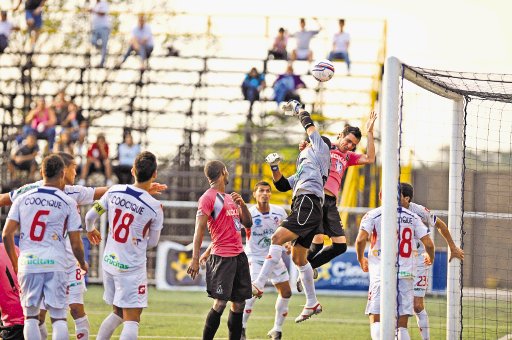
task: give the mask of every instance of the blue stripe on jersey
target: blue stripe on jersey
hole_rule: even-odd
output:
[[[156,211],[139,197],[143,194],[143,192],[139,192],[130,188],[131,187],[127,186],[126,187],[125,191],[112,191],[112,193],[122,193],[130,195],[134,197],[139,201],[145,205],[150,209],[156,214]]]
[[[35,194],[37,192],[44,193],[57,197],[61,200],[67,205],[69,206],[69,204],[61,197],[56,193],[57,189],[47,189],[39,187],[34,193],[31,194]]]
[[[414,215],[404,210],[402,210],[400,211],[399,209],[399,212],[404,213],[412,217],[416,217]]]

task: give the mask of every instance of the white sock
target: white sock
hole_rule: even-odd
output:
[[[252,298],[246,300],[245,306],[244,308],[242,324],[243,324],[243,328],[246,328],[247,323],[250,316],[251,315],[253,306],[256,299],[256,297],[252,297]]]
[[[430,338],[429,324],[429,320],[428,315],[425,309],[424,308],[421,312],[416,314],[417,323],[423,340],[429,340]]]
[[[303,286],[304,291],[306,298],[306,302],[305,307],[314,307],[318,302],[316,296],[313,275],[313,270],[309,262],[304,266],[298,266],[299,273]]]
[[[52,323],[52,340],[69,340],[69,334],[67,322],[63,320],[58,320]]]
[[[139,327],[139,323],[134,321],[125,321],[123,324],[123,329],[120,335],[120,340],[137,340]]]
[[[39,321],[38,319],[34,319],[30,318],[32,319],[26,319],[24,322],[24,328],[23,330],[24,338],[28,340],[40,340],[41,338],[40,332],[38,328],[39,328]]]
[[[280,332],[282,331],[282,326],[288,313],[288,306],[290,298],[284,298],[279,295],[276,301],[275,307],[276,313],[275,317],[275,321],[273,329]]]
[[[407,328],[400,327],[398,330],[398,340],[410,340],[410,336]]]
[[[96,338],[98,340],[107,340],[111,338],[113,333],[117,327],[121,325],[123,323],[123,319],[116,314],[115,313],[111,313],[105,318],[100,327]]]
[[[42,340],[46,340],[48,335],[47,328],[46,329],[46,324],[44,321],[43,323],[39,325],[40,339]]]
[[[281,258],[284,248],[284,247],[280,245],[270,245],[268,254],[260,271],[258,278],[253,282],[258,288],[263,289],[267,280],[269,276],[272,272],[274,268],[278,263]]]
[[[370,324],[371,334],[371,339],[374,340],[380,340],[380,322],[375,322]]]
[[[75,322],[75,327],[76,339],[83,340],[88,340],[89,338],[89,332],[90,326],[89,321],[87,315],[84,316],[84,317],[74,320]]]

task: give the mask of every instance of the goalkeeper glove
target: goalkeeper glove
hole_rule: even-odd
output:
[[[273,171],[277,171],[279,169],[278,164],[279,164],[281,160],[281,156],[277,153],[272,153],[268,155],[267,155],[265,159],[266,162],[271,166],[271,170]]]

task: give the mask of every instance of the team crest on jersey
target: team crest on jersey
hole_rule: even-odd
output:
[[[223,294],[223,290],[222,285],[219,285],[217,288],[216,293],[219,294]]]
[[[53,233],[52,238],[54,241],[60,240],[59,239],[59,235],[58,237],[57,233]]]
[[[142,239],[141,239],[134,237],[133,236],[132,241],[133,245],[138,246],[141,241],[142,243]]]
[[[146,292],[146,285],[140,285],[138,288],[138,294],[140,295],[144,295]]]
[[[255,227],[257,227],[261,226],[262,222],[261,219],[258,218],[254,220]]]

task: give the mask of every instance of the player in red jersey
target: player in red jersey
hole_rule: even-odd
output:
[[[201,197],[199,201],[193,245],[194,245],[192,260],[187,272],[193,279],[198,275],[199,267],[200,249],[206,227],[208,227],[211,237],[211,253],[206,262],[206,275],[207,293],[214,301],[212,308],[207,316],[203,332],[203,340],[213,339],[220,323],[220,319],[228,300],[232,302],[228,320],[229,340],[240,340],[242,332],[242,322],[245,300],[252,297],[251,281],[248,260],[243,248],[241,233],[242,226],[249,229],[252,225],[252,217],[242,197],[237,193],[226,194],[225,191],[229,175],[225,165],[220,161],[215,160],[207,162],[204,169],[205,174],[211,187]]]

